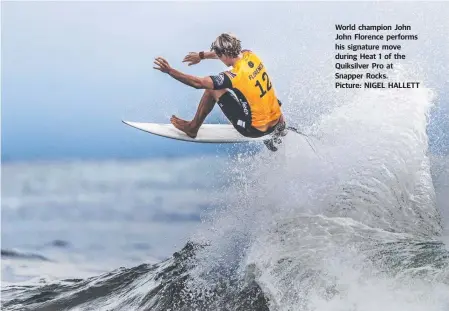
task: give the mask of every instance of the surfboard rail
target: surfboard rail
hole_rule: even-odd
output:
[[[124,124],[151,134],[163,137],[177,140],[201,143],[242,143],[256,141],[262,141],[267,139],[267,136],[258,138],[250,138],[242,135],[230,124],[203,124],[199,130],[196,138],[192,138],[176,128],[171,124],[140,122],[121,120]]]

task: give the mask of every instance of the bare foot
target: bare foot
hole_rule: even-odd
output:
[[[199,129],[195,129],[191,126],[191,122],[186,121],[179,118],[173,115],[172,116],[170,119],[170,121],[177,129],[182,131],[187,135],[192,138],[196,138],[198,130]]]

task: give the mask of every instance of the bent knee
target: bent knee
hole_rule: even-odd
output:
[[[228,89],[224,89],[216,90],[209,89],[205,91],[212,96],[215,100],[216,101],[218,101],[220,97],[228,91]]]

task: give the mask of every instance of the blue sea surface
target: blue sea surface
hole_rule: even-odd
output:
[[[220,157],[209,157],[120,161],[76,161],[7,163],[2,166],[2,282],[26,281],[34,277],[44,278],[79,277],[107,271],[122,266],[129,266],[146,262],[156,262],[165,258],[184,245],[189,236],[199,223],[201,213],[215,206],[219,194],[214,193],[224,186],[223,170],[224,160]],[[222,178],[214,178],[219,171]]]

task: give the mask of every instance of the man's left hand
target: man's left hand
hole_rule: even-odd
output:
[[[201,60],[199,53],[194,52],[190,52],[189,54],[184,57],[183,62],[188,62],[188,66],[195,65],[193,64],[198,64]]]
[[[172,69],[169,64],[165,59],[161,57],[157,57],[153,63],[159,67],[152,67],[155,69],[165,73],[169,73]]]

